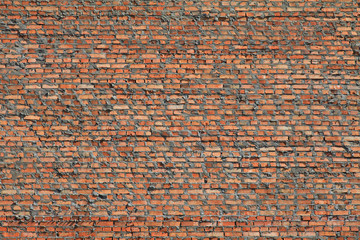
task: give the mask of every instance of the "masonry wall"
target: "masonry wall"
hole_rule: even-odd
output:
[[[359,67],[360,45],[360,3],[355,0],[326,0],[183,1],[179,0],[155,1],[141,0],[123,1],[97,0],[45,1],[0,0],[0,239],[359,239],[360,223],[360,82]]]

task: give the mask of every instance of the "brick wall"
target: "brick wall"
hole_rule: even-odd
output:
[[[89,0],[70,1],[40,0],[27,1],[0,0],[0,237],[4,239],[359,239],[360,217],[360,82],[359,67],[360,45],[360,4],[355,0],[322,0],[186,1],[178,0],[156,1],[134,0],[125,1]]]

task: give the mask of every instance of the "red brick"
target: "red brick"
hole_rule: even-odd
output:
[[[0,239],[76,239],[143,239],[148,238],[175,239],[294,239],[357,239],[359,230],[359,192],[358,185],[360,148],[359,107],[359,5],[357,1],[172,1],[72,1],[6,1],[0,6],[0,177]]]

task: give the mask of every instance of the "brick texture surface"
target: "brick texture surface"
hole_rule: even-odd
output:
[[[153,1],[149,0],[28,0],[0,0],[0,239],[353,239],[360,239],[360,79],[359,68],[360,46],[360,3],[356,0],[186,0]]]

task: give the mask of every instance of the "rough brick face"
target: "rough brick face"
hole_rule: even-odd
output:
[[[70,1],[40,0],[30,1],[0,0],[0,239],[360,239],[360,79],[359,68],[360,46],[360,4],[355,0],[313,0],[201,1],[89,0]]]

